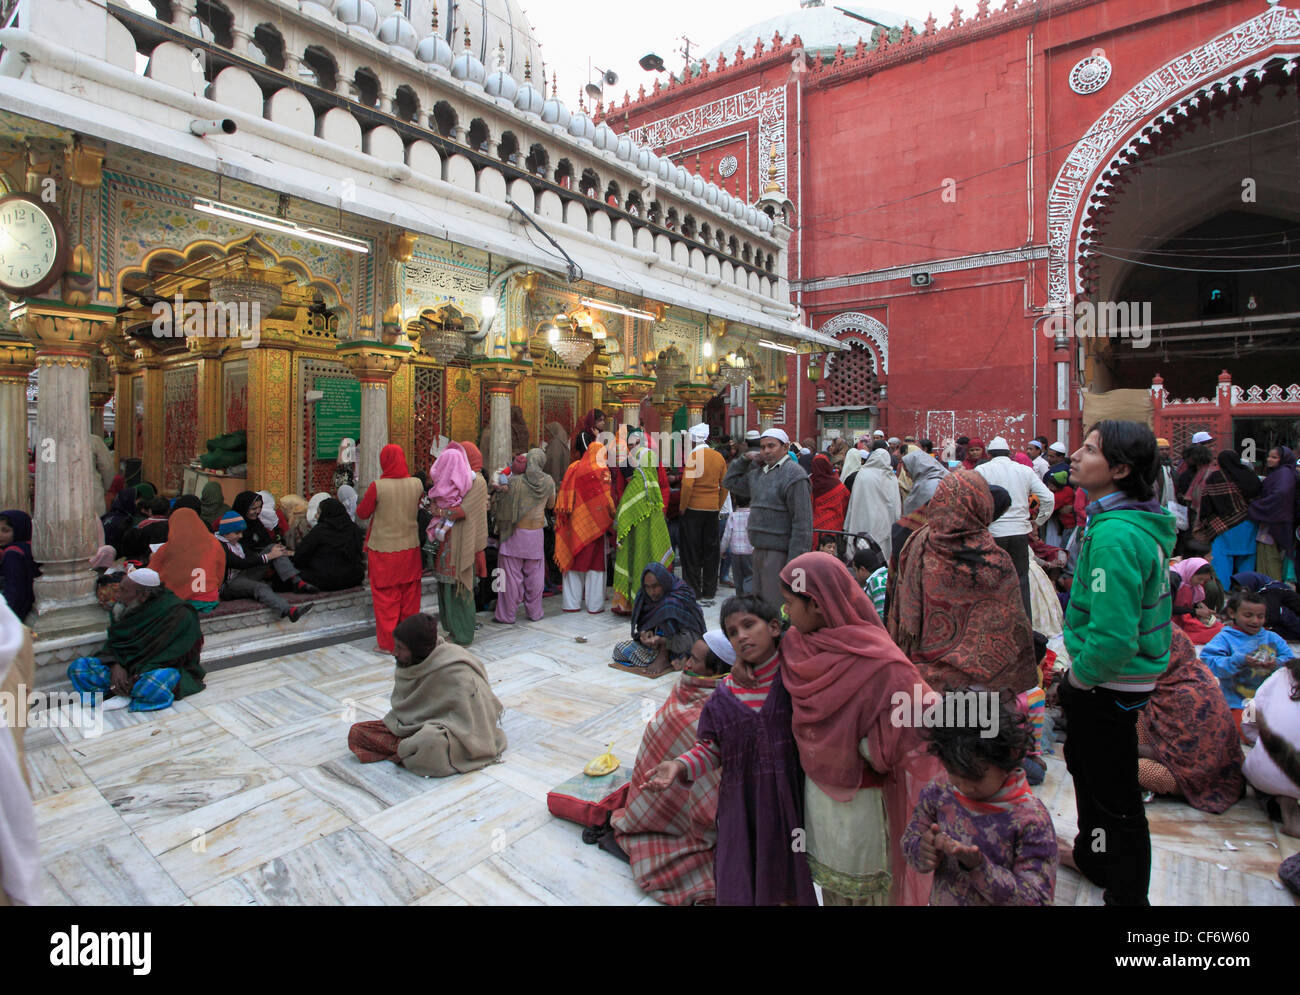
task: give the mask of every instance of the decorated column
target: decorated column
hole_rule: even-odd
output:
[[[19,328],[34,347],[38,381],[36,438],[36,466],[33,552],[44,573],[36,582],[37,610],[42,617],[60,609],[89,604],[93,597],[94,575],[85,567],[97,544],[96,518],[102,511],[101,490],[88,486],[93,472],[93,459],[90,447],[90,360],[116,321],[116,307],[90,305],[74,307],[51,301],[30,301],[13,313]]]
[[[104,410],[107,403],[112,399],[114,392],[114,382],[107,358],[100,353],[91,355],[90,382],[91,428],[93,434],[101,437],[105,434],[104,423]]]
[[[621,423],[629,428],[640,427],[640,418],[641,402],[654,390],[656,383],[655,379],[633,375],[622,375],[609,378],[607,385],[612,395],[618,399],[622,409]]]
[[[27,442],[28,416],[27,390],[29,374],[35,365],[35,347],[25,339],[0,337],[0,508],[13,508],[31,513],[28,479]]]
[[[397,344],[388,345],[371,341],[352,341],[340,344],[337,349],[340,360],[351,370],[361,384],[361,427],[357,458],[357,489],[360,494],[381,475],[379,456],[383,447],[388,444],[389,410],[388,385],[395,372],[412,351],[412,346]]]
[[[197,364],[198,440],[202,446],[208,440],[223,434],[224,413],[223,408],[223,389],[221,356],[228,346],[228,341],[215,337],[195,336],[187,339],[186,344],[190,353],[199,357]],[[118,410],[122,409],[123,400],[119,399]]]
[[[473,362],[472,367],[484,381],[489,394],[489,452],[483,454],[486,468],[493,470],[510,464],[513,454],[511,450],[510,411],[514,391],[532,369],[531,361],[478,357]]]
[[[688,427],[703,421],[703,407],[718,393],[710,384],[693,382],[677,384],[675,390],[678,397],[687,406],[688,418]]]
[[[773,427],[774,416],[786,399],[784,393],[752,391],[749,395],[750,400],[758,411],[760,416],[760,431],[765,431]]]

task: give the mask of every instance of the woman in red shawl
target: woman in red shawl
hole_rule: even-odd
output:
[[[967,470],[974,470],[977,465],[987,461],[987,453],[982,438],[971,438],[966,448],[966,455],[962,462],[962,467]]]
[[[606,575],[606,534],[614,523],[616,510],[611,494],[610,472],[606,466],[604,445],[592,444],[586,447],[582,456],[568,467],[556,499],[556,535],[555,560],[563,575],[563,611],[570,612],[580,611],[585,597],[588,613],[603,612]]]
[[[818,533],[823,531],[834,532],[842,531],[850,499],[850,492],[838,478],[827,455],[818,453],[812,460],[811,488],[813,511],[813,549],[818,547]]]
[[[929,899],[930,877],[913,870],[902,855],[901,838],[922,789],[941,769],[914,727],[892,720],[901,699],[910,705],[929,690],[915,667],[889,638],[870,600],[841,561],[823,552],[810,552],[794,558],[781,572],[783,594],[792,625],[780,643],[781,677],[793,705],[792,727],[805,773],[805,818],[808,862],[826,905],[924,905]]]
[[[898,559],[898,570],[890,570],[887,596],[889,633],[936,691],[976,687],[991,691],[1009,691],[1016,695],[1038,685],[1037,666],[1031,627],[1019,596],[1018,576],[1010,556],[997,546],[987,529],[994,516],[994,498],[981,474],[963,470],[948,474],[939,482],[927,510],[927,523],[908,539]]]
[[[366,541],[368,568],[376,621],[377,651],[390,655],[393,650],[393,630],[399,621],[420,611],[422,565],[418,529],[418,511],[423,492],[419,480],[409,475],[402,447],[389,443],[380,452],[381,478],[368,486],[357,510],[357,518],[370,520]]]
[[[1158,678],[1146,707],[1138,715],[1138,775],[1142,788],[1161,794],[1180,795],[1196,809],[1217,814],[1224,812],[1241,798],[1246,788],[1242,768],[1244,762],[1239,733],[1218,680],[1197,656],[1190,640],[1180,629],[1173,629],[1169,665]]]

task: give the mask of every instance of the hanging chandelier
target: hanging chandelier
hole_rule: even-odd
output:
[[[752,366],[744,355],[733,351],[718,361],[718,381],[722,382],[731,387],[739,387],[748,381],[753,372]]]
[[[450,323],[435,324],[425,321],[419,339],[421,350],[442,365],[446,366],[464,353],[468,344],[464,332],[453,327],[449,327]]]
[[[235,305],[240,331],[254,331],[264,317],[281,304],[283,295],[281,287],[267,280],[247,274],[236,276],[225,276],[212,279],[209,285],[211,302],[222,305]]]
[[[595,341],[575,324],[571,324],[565,328],[553,327],[548,334],[548,342],[551,349],[566,365],[575,368],[581,366],[595,349]]]
[[[655,395],[661,399],[672,398],[675,385],[688,379],[689,367],[683,353],[672,344],[659,353],[656,366],[657,373]]]

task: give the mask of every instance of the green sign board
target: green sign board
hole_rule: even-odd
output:
[[[342,439],[349,438],[359,442],[361,421],[361,391],[359,381],[351,378],[317,377],[314,383],[314,389],[321,391],[323,395],[314,405],[316,450],[315,457],[319,460],[337,460]]]

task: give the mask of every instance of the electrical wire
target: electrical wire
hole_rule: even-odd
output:
[[[1136,266],[1172,271],[1198,273],[1221,274],[1272,272],[1300,269],[1300,263],[1282,266],[1246,268],[1218,269],[1183,267],[1147,262],[1111,254],[1095,249],[1090,249],[1088,253],[1105,257]]]

